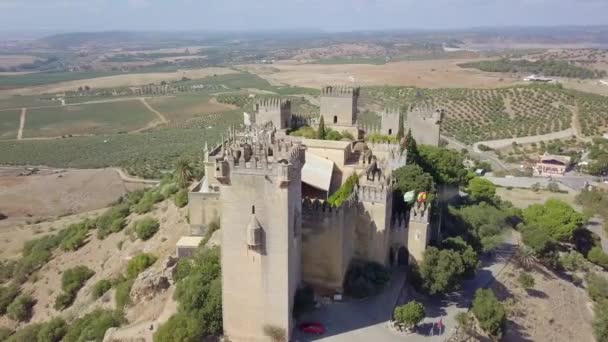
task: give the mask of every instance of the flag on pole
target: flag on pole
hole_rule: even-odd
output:
[[[417,202],[421,203],[425,203],[427,201],[428,193],[426,192],[422,192],[418,194],[417,198]]]
[[[409,203],[413,202],[416,196],[416,195],[415,191],[410,191],[405,193],[403,198],[405,203]]]

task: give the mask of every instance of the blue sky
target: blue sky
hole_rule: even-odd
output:
[[[346,31],[355,30],[404,28],[441,29],[486,26],[569,25],[595,25],[608,24],[608,0],[0,0],[0,30],[55,30],[78,31],[127,30],[264,30],[313,28],[317,29]]]

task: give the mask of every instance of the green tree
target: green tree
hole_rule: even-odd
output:
[[[475,294],[475,297],[472,306],[472,311],[479,322],[482,329],[489,334],[493,336],[499,337],[502,335],[502,331],[506,315],[504,307],[494,294],[491,289],[478,289]]]
[[[420,158],[420,164],[424,170],[432,175],[436,184],[441,184],[463,186],[467,184],[469,179],[467,170],[463,166],[464,157],[456,151],[449,149],[427,145],[422,145],[418,147]]]
[[[421,192],[425,191],[432,194],[435,193],[435,185],[432,176],[424,171],[421,167],[415,164],[409,164],[399,168],[393,172],[393,176],[396,181],[394,185],[394,189],[402,193],[405,193],[409,191]]]
[[[584,220],[583,215],[579,213],[568,204],[560,200],[554,199],[550,199],[544,204],[535,204],[530,206],[523,211],[523,216],[526,223],[534,225],[543,230],[548,232],[552,238],[561,241],[568,241],[572,238],[573,232],[583,226]]]
[[[324,122],[324,118],[322,115],[320,118],[318,131],[317,132],[317,139],[324,140],[326,139],[326,131]]]
[[[400,112],[399,117],[399,126],[398,128],[396,137],[398,142],[401,142],[404,136],[404,118],[402,114]],[[410,131],[412,130],[408,131],[408,134],[412,132]]]
[[[192,167],[190,163],[187,159],[180,159],[177,163],[176,167],[175,176],[178,186],[182,188],[186,188],[192,179],[193,171]]]
[[[521,228],[522,235],[522,239],[525,245],[531,249],[535,256],[542,256],[554,250],[555,246],[556,246],[555,241],[547,230],[538,227],[534,225],[529,225]]]
[[[407,164],[412,164],[419,163],[420,159],[420,155],[417,143],[412,134],[411,129],[408,129],[408,130],[405,141],[405,147],[407,150]]]
[[[63,342],[76,342],[89,341],[102,342],[105,333],[109,328],[122,326],[121,325],[125,322],[124,315],[120,310],[112,311],[97,309],[76,320],[71,324],[67,333],[64,337]]]
[[[468,191],[471,198],[475,201],[480,201],[493,202],[496,194],[496,187],[493,183],[486,179],[478,177],[475,177],[469,181],[468,187]]]
[[[406,328],[411,329],[413,328],[423,320],[426,315],[425,313],[424,306],[420,303],[415,301],[411,301],[404,305],[396,307],[394,311],[394,319],[400,324],[404,325]]]
[[[459,282],[466,270],[465,266],[459,253],[455,251],[446,249],[440,250],[435,247],[428,247],[424,254],[424,257],[419,269],[423,287],[428,293],[433,294],[447,293],[459,287]]]

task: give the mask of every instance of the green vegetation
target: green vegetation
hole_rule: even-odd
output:
[[[193,176],[193,171],[191,166],[188,160],[184,159],[180,159],[177,163],[176,167],[175,176],[177,184],[180,188],[185,188],[189,185],[192,180]]]
[[[351,134],[347,132],[340,133],[324,126],[320,124],[319,130],[315,130],[309,126],[305,126],[301,127],[296,130],[289,133],[289,135],[303,137],[309,139],[330,140],[335,141],[339,141],[344,139],[353,140],[353,138]],[[321,117],[321,123],[323,120]]]
[[[457,251],[446,249],[441,250],[435,247],[430,247],[425,250],[423,262],[420,264],[418,272],[422,283],[422,289],[431,295],[445,293],[458,289],[460,286],[460,282],[466,271],[462,256]]]
[[[74,342],[89,341],[102,342],[105,332],[112,327],[118,327],[125,322],[124,316],[121,311],[111,311],[98,309],[76,320],[71,324],[66,335],[64,337],[63,342]]]
[[[175,296],[179,304],[177,314],[159,328],[154,335],[154,342],[177,341],[198,341],[203,337],[220,333],[222,329],[221,284],[221,268],[218,248],[208,249],[202,246],[192,260],[192,266],[190,274],[178,281]]]
[[[102,279],[97,282],[93,287],[92,291],[92,295],[93,299],[97,299],[104,295],[104,294],[112,288],[112,283],[111,281],[106,279]]]
[[[460,67],[467,68],[473,68],[488,72],[515,73],[527,73],[538,74],[546,76],[566,77],[583,79],[598,78],[602,78],[607,75],[605,71],[597,70],[593,70],[578,66],[567,61],[555,60],[543,60],[531,61],[523,59],[516,60],[504,59],[495,60],[482,61],[459,64]]]
[[[63,292],[56,299],[54,308],[59,311],[63,310],[71,306],[77,295],[79,290],[83,287],[87,280],[91,278],[96,273],[85,266],[79,266],[72,268],[65,271],[62,276],[62,288]]]
[[[10,285],[0,287],[0,315],[4,315],[6,312],[8,307],[14,300],[19,294],[19,288],[12,284]]]
[[[126,275],[128,279],[133,279],[137,277],[141,272],[145,270],[156,262],[157,258],[150,254],[143,253],[136,256],[129,261],[127,268]]]
[[[590,164],[587,168],[588,172],[593,175],[602,175],[608,172],[608,139],[600,138],[594,138],[591,144],[587,146],[589,150],[588,158],[592,160]]]
[[[88,134],[108,134],[131,131],[141,128],[157,117],[151,112],[138,100],[120,102],[88,104],[84,105],[34,109],[29,110],[27,114],[27,121],[24,131],[24,137],[52,137]]]
[[[345,57],[341,57],[323,58],[311,63],[318,64],[325,64],[332,65],[336,64],[340,65],[347,64],[365,64],[378,65],[382,65],[387,63],[387,57],[366,57],[349,56]]]
[[[126,218],[130,213],[129,204],[118,204],[113,206],[102,214],[96,221],[97,235],[98,239],[104,239],[111,234],[121,231],[124,227],[126,222]]]
[[[37,336],[37,342],[60,342],[65,335],[67,334],[68,330],[68,324],[61,318],[54,318],[48,322],[41,324]]]
[[[154,236],[159,229],[160,225],[157,219],[150,217],[146,217],[134,223],[135,230],[137,237],[144,241],[148,240]]]
[[[502,336],[503,328],[506,317],[505,309],[501,302],[496,297],[491,289],[477,289],[472,306],[472,312],[479,322],[481,328],[490,335],[500,338]]]
[[[396,307],[394,311],[394,317],[395,321],[399,324],[403,326],[407,329],[412,329],[419,323],[423,320],[426,315],[425,312],[424,307],[420,302],[412,301],[404,305]]]
[[[331,206],[336,208],[340,207],[343,203],[349,199],[354,191],[355,188],[358,184],[359,180],[359,176],[355,173],[350,176],[338,190],[328,198],[328,202]]]
[[[127,305],[131,304],[131,300],[130,293],[132,287],[134,283],[134,279],[127,279],[122,281],[115,286],[115,298],[116,308],[120,310],[120,309],[124,309]]]
[[[524,289],[528,289],[534,287],[535,283],[535,280],[533,276],[528,273],[524,272],[521,272],[518,278],[518,282]]]
[[[0,140],[9,139],[16,139],[20,121],[20,116],[21,110],[14,110],[12,111],[0,111]]]
[[[353,261],[349,267],[344,279],[344,291],[346,295],[356,298],[364,298],[379,293],[389,281],[390,275],[386,269],[380,264],[372,262],[367,262]]]
[[[375,143],[397,143],[397,137],[393,136],[378,134],[375,133],[373,134],[366,135],[366,139],[368,142]]]
[[[427,173],[419,166],[415,164],[409,164],[394,171],[393,175],[396,180],[394,187],[394,189],[400,193],[400,195],[410,191],[415,191],[416,193],[425,192],[429,192],[431,196],[428,202],[432,202],[432,196],[435,192],[435,184],[431,175]]]
[[[526,224],[535,226],[544,231],[548,232],[552,238],[561,241],[567,241],[571,239],[575,230],[579,229],[584,224],[584,217],[565,202],[555,199],[549,199],[544,205],[538,204],[532,205],[523,211],[523,216]]]
[[[81,248],[85,243],[86,238],[88,234],[89,230],[95,228],[95,222],[90,220],[83,220],[82,222],[70,225],[65,232],[65,236],[62,241],[60,246],[63,251],[75,251]]]
[[[15,298],[15,299],[7,308],[7,315],[10,319],[21,322],[27,321],[31,317],[32,309],[35,304],[35,300],[29,295],[22,294]]]
[[[600,215],[608,223],[608,193],[600,191],[593,191],[583,190],[577,195],[576,199],[576,203],[582,206],[584,209],[585,214],[591,217],[596,215]]]
[[[496,194],[496,186],[491,182],[486,179],[478,177],[475,177],[469,181],[468,188],[468,192],[472,200],[479,202],[484,201],[492,203],[494,201]]]
[[[44,85],[53,83],[87,79],[101,77],[111,76],[121,74],[120,72],[106,72],[100,71],[98,72],[53,72],[37,73],[14,75],[4,76],[0,76],[0,87],[7,89],[10,88],[26,87],[31,86]]]
[[[181,208],[185,207],[188,203],[188,192],[186,189],[182,189],[176,193],[174,201],[176,206],[179,208]]]
[[[605,269],[608,269],[608,254],[605,253],[601,247],[597,246],[594,246],[589,252],[587,256],[588,260],[593,263],[602,267]]]

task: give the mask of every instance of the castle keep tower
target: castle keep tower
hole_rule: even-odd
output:
[[[427,105],[422,105],[414,108],[408,113],[406,125],[408,129],[411,129],[414,138],[418,144],[425,144],[435,146],[439,146],[440,138],[441,119],[442,121],[444,113],[444,110],[439,110]]]
[[[220,153],[215,158],[216,163],[215,176],[220,184],[222,207],[221,220],[222,260],[222,290],[224,333],[231,341],[269,341],[264,332],[265,326],[283,330],[289,340],[293,327],[292,311],[295,292],[301,280],[301,169],[305,160],[304,149],[299,143],[275,142],[274,136],[263,130],[244,137],[233,136],[224,143]]]
[[[338,86],[327,86],[321,89],[320,106],[321,115],[324,119],[326,125],[333,126],[352,126],[356,123],[357,105],[360,89],[356,87]]]
[[[291,107],[291,102],[288,100],[284,100],[277,98],[271,98],[269,99],[263,99],[257,100],[254,108],[255,114],[255,121],[257,125],[261,126],[268,122],[272,122],[275,128],[281,130],[290,128],[292,118]]]
[[[400,111],[397,109],[390,109],[386,108],[382,113],[381,118],[381,130],[380,134],[386,135],[393,136],[397,135],[399,129],[400,119],[399,121],[400,115]]]
[[[407,245],[409,253],[410,263],[415,264],[422,262],[425,252],[431,237],[430,224],[430,213],[431,209],[430,205],[417,203],[411,208],[410,212],[408,232]]]

